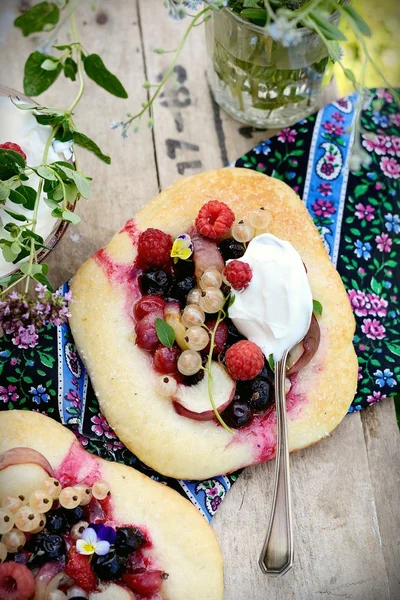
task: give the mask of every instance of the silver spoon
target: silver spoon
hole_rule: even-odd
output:
[[[274,491],[272,509],[266,539],[259,560],[259,565],[263,573],[277,576],[285,574],[293,565],[294,554],[290,476],[287,415],[286,410],[286,395],[285,390],[286,362],[291,348],[285,351],[281,359],[275,363],[275,396],[277,420],[277,434]],[[302,341],[303,337],[296,345]]]

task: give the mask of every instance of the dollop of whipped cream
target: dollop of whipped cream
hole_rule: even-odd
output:
[[[275,361],[280,360],[284,352],[292,347],[303,338],[309,329],[313,308],[313,301],[305,267],[299,254],[290,242],[282,240],[271,234],[262,234],[254,238],[249,244],[244,255],[240,260],[248,263],[252,270],[252,279],[248,287],[240,292],[231,289],[235,299],[229,310],[229,316],[240,333],[260,347],[266,357],[273,355]]]

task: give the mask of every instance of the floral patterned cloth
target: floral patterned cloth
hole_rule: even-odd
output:
[[[236,162],[236,166],[250,168],[284,180],[302,197],[320,233],[326,248],[343,279],[357,322],[355,341],[359,362],[359,389],[349,412],[360,409],[398,391],[400,376],[400,337],[398,300],[400,276],[398,253],[400,238],[400,115],[390,93],[379,88],[369,99],[362,116],[363,133],[361,143],[370,158],[369,165],[350,175],[348,170],[349,150],[352,140],[351,127],[354,117],[355,94],[332,104],[294,126],[283,130],[275,137],[259,144]],[[100,411],[96,397],[82,362],[77,353],[68,325],[44,329],[41,333],[36,347],[24,349],[15,345],[5,335],[0,342],[0,409],[29,409],[49,415],[72,429],[87,450],[106,459],[131,465],[147,475],[187,496],[204,516],[210,520],[238,475],[222,476],[199,482],[174,480],[158,474],[138,460],[119,440]],[[378,112],[376,100],[382,101]]]

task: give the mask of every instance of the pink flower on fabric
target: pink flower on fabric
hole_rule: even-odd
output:
[[[327,132],[333,135],[341,135],[345,132],[344,131],[343,127],[335,124],[329,121],[326,122],[322,124],[322,126]]]
[[[339,123],[343,123],[344,121],[345,120],[343,115],[339,112],[336,112],[332,114],[332,118],[337,122]]]
[[[381,155],[386,155],[387,151],[388,145],[390,145],[388,137],[383,135],[374,135],[371,140],[370,135],[363,135],[362,145],[367,149],[367,151],[371,152],[375,151],[376,154]]]
[[[366,307],[367,301],[367,297],[365,293],[361,291],[352,289],[348,290],[348,294],[350,302],[354,312],[358,316],[367,316],[368,312]]]
[[[330,214],[334,214],[336,212],[336,208],[332,202],[328,200],[318,199],[312,206],[312,208],[314,212],[317,216],[325,216]]]
[[[387,144],[388,148],[387,149],[387,153],[393,156],[400,156],[400,137],[395,136],[391,136]]]
[[[384,233],[380,234],[375,237],[375,241],[377,242],[377,247],[379,251],[384,252],[389,252],[391,249],[392,241],[388,234]]]
[[[370,205],[365,205],[361,203],[358,203],[355,208],[357,209],[355,213],[356,216],[360,219],[365,219],[369,221],[373,220],[374,216],[375,209]]]
[[[65,395],[65,399],[71,402],[72,406],[76,407],[74,408],[80,409],[82,406],[81,400],[78,391],[74,389],[70,389]]]
[[[380,317],[386,316],[387,312],[388,301],[374,293],[367,294],[366,305],[365,305],[369,315],[376,316],[382,316]]]
[[[321,195],[325,197],[326,196],[331,195],[332,191],[332,187],[331,184],[327,183],[322,183],[317,187],[318,191]]]
[[[382,396],[382,393],[379,391],[373,391],[373,394],[368,396],[366,400],[367,400],[368,403],[373,404],[379,401],[386,399],[386,396]]]
[[[218,489],[215,487],[207,490],[207,495],[210,496],[214,497],[218,495]]]
[[[10,365],[14,366],[18,364],[18,359],[14,358],[13,357],[10,361]]]
[[[381,183],[376,183],[375,185],[375,189],[379,191],[380,190],[381,190],[383,186],[382,185]]]
[[[393,124],[397,126],[400,126],[400,113],[396,113],[389,116],[391,124]]]
[[[363,333],[370,339],[384,339],[386,330],[379,320],[375,319],[364,319],[363,323],[361,327]]]
[[[400,177],[400,166],[397,161],[393,158],[383,157],[380,162],[380,166],[383,172],[386,176],[390,178],[397,179]]]
[[[282,143],[286,142],[291,143],[295,141],[295,136],[297,135],[297,131],[293,129],[288,128],[284,128],[280,133],[277,139]]]
[[[384,88],[379,88],[376,90],[376,94],[378,98],[383,99],[387,102],[390,103],[394,102],[393,101],[393,97],[389,91]]]
[[[91,430],[98,436],[105,435],[106,438],[111,439],[115,439],[116,437],[115,433],[112,431],[105,418],[101,413],[91,418],[92,425]]]
[[[4,402],[5,403],[9,401],[14,402],[20,397],[16,391],[17,390],[16,386],[9,384],[6,389],[6,387],[2,386],[0,386],[0,401]]]
[[[363,377],[362,372],[362,368],[360,365],[358,368],[358,380],[359,382],[362,378]]]

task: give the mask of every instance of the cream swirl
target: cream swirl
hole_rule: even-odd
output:
[[[260,347],[266,357],[272,354],[276,362],[281,359],[284,352],[292,347],[305,336],[309,328],[313,309],[312,294],[302,259],[290,242],[282,240],[271,234],[262,234],[254,238],[249,244],[243,257],[239,260],[247,262],[252,270],[252,279],[248,287],[240,293],[232,289],[235,299],[229,310],[229,316],[240,333]]]

